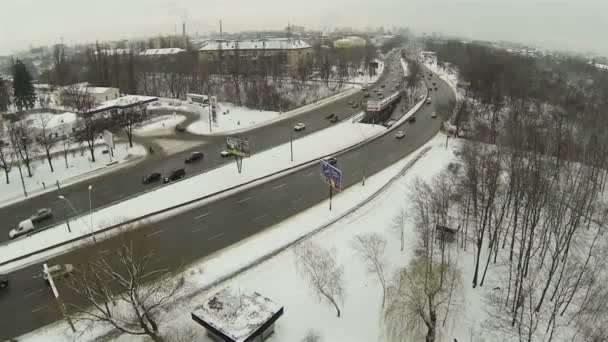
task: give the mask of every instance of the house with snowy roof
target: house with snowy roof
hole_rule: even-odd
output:
[[[277,57],[287,66],[295,66],[302,60],[311,59],[313,54],[312,46],[303,40],[294,38],[266,38],[264,39],[234,40],[214,40],[206,42],[199,50],[201,57],[208,60],[217,60],[222,57],[230,59],[238,58],[244,60],[254,60]]]

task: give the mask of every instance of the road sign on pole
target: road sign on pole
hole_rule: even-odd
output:
[[[335,189],[341,192],[342,186],[342,171],[325,161],[321,161],[321,179],[329,185],[329,210],[333,209],[332,208],[333,190]]]

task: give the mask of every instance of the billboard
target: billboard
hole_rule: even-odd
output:
[[[226,147],[228,152],[233,155],[241,157],[249,157],[251,154],[251,152],[249,140],[232,137],[226,137]]]
[[[114,136],[110,131],[106,130],[104,130],[103,133],[103,139],[106,145],[111,148],[113,149],[115,148],[114,143]]]
[[[329,184],[331,188],[341,191],[342,181],[342,171],[325,161],[321,161],[321,177],[323,181]]]

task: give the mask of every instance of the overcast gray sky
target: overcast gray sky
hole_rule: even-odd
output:
[[[365,27],[390,26],[394,25],[409,27],[415,31],[450,33],[475,38],[495,40],[502,39],[537,44],[553,48],[598,52],[608,56],[608,0],[355,0],[108,0],[98,1],[76,0],[2,0],[0,7],[0,54],[6,54],[32,46],[53,44],[63,38],[66,43],[102,41],[170,33],[185,19],[190,33],[217,30],[219,17],[223,18],[224,29],[231,32],[250,29],[276,29],[285,27],[288,22],[309,27],[331,29],[338,26]]]

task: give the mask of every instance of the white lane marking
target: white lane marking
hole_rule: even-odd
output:
[[[287,183],[284,183],[273,187],[274,191],[275,190],[279,189],[287,185]]]
[[[257,217],[253,219],[254,222],[260,220],[265,217],[269,215],[266,214],[264,214],[262,215]]]
[[[218,234],[209,238],[208,241],[210,241],[217,238],[222,236],[223,235],[225,234],[223,233],[219,233],[221,234]]]
[[[209,227],[204,226],[202,227],[197,228],[191,231],[194,233],[199,232],[203,230],[205,230]]]
[[[195,220],[198,219],[208,216],[212,213],[211,212],[207,212],[203,214],[198,216],[194,217]]]
[[[296,203],[302,200],[304,198],[302,196],[294,200],[292,200],[292,203]]]
[[[49,305],[45,305],[45,306],[40,307],[33,310],[31,310],[31,312],[35,312],[43,310],[49,307],[47,306]]]
[[[115,196],[112,196],[112,198],[116,197],[117,198],[121,198],[125,197],[125,193],[122,193]]]
[[[43,289],[39,289],[39,290],[34,291],[25,295],[24,298],[28,298],[33,296],[43,291]]]
[[[303,175],[306,177],[309,177],[313,175],[315,172],[316,171],[312,171],[310,172],[309,172]]]
[[[161,230],[159,230],[155,232],[149,234],[144,237],[145,238],[146,238],[159,234],[163,232],[162,228]]]
[[[240,200],[235,203],[242,203],[248,201],[254,197],[247,197],[245,198]]]

